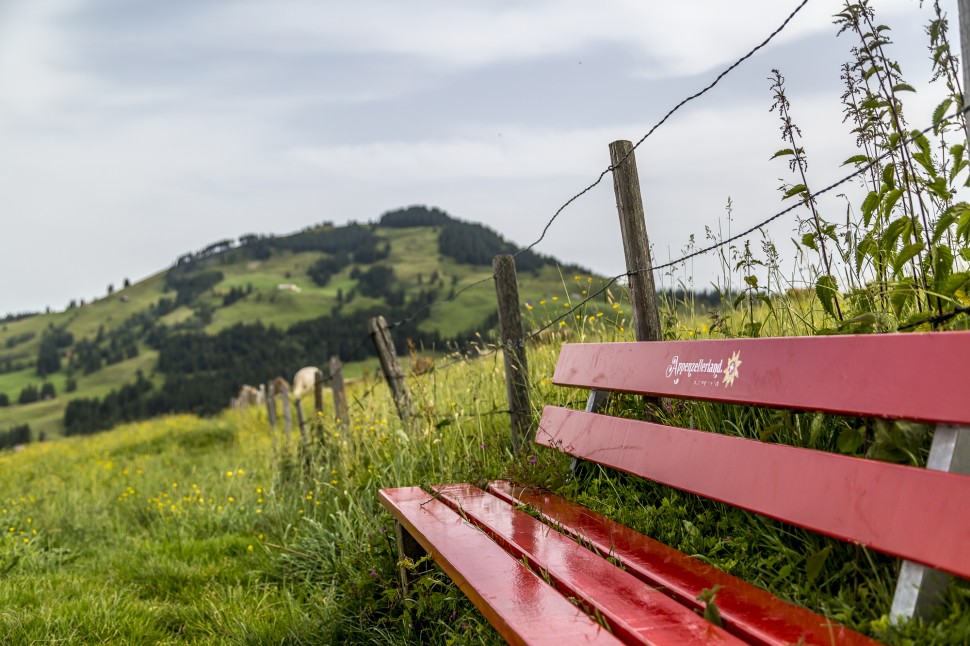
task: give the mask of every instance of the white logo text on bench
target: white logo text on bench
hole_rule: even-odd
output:
[[[666,378],[674,378],[674,384],[678,384],[682,375],[691,378],[696,374],[700,378],[694,382],[697,386],[710,384],[732,386],[738,375],[738,370],[741,364],[740,352],[735,352],[727,362],[727,367],[725,367],[725,359],[713,360],[681,361],[677,355],[673,357],[665,372]],[[715,375],[723,375],[722,380],[710,379]]]

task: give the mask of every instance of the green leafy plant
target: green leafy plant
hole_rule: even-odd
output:
[[[970,205],[955,201],[957,189],[968,184],[967,128],[956,60],[950,50],[947,21],[937,1],[933,6],[933,16],[926,28],[933,69],[931,81],[945,85],[945,95],[932,114],[932,127],[926,134],[909,126],[904,109],[904,97],[917,91],[904,77],[901,66],[891,56],[891,28],[878,22],[870,1],[846,2],[834,19],[840,33],[856,38],[851,60],[842,66],[844,121],[851,125],[857,151],[846,159],[844,165],[858,170],[866,195],[857,209],[849,203],[843,224],[826,219],[809,185],[806,153],[800,130],[793,120],[781,73],[774,69],[770,78],[773,97],[772,110],[779,114],[784,147],[772,157],[786,159],[796,181],[782,184],[783,199],[801,199],[810,216],[800,221],[799,252],[816,256],[818,264],[811,282],[822,309],[842,331],[864,332],[914,325],[970,303],[966,296],[970,278],[965,265],[970,256]]]

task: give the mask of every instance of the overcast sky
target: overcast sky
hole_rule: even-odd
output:
[[[487,224],[522,247],[534,241],[557,208],[609,166],[608,143],[617,139],[637,140],[682,98],[697,91],[781,24],[797,0],[647,2],[643,0],[492,0],[488,2],[372,0],[0,0],[0,313],[64,308],[70,299],[103,296],[108,284],[140,279],[170,265],[179,254],[246,233],[285,234],[322,221],[375,220],[385,211],[413,204],[436,206],[459,218]],[[732,198],[735,232],[781,209],[779,179],[792,180],[784,162],[768,158],[782,146],[767,77],[775,67],[785,75],[794,118],[803,130],[811,184],[822,187],[846,173],[838,164],[856,151],[841,117],[839,69],[854,41],[831,24],[842,1],[811,0],[781,35],[707,94],[678,113],[636,152],[656,264],[678,256],[692,233],[702,240],[705,226],[727,230],[725,203]],[[561,214],[537,250],[612,276],[623,272],[622,249],[610,176]],[[929,85],[925,27],[930,13],[915,0],[877,0],[878,21],[892,26],[893,54],[917,93],[907,109],[911,127],[927,126],[940,91]],[[785,256],[792,257],[793,215],[770,229]],[[715,278],[714,261],[697,260],[692,271],[701,287]],[[956,2],[944,2],[958,43]],[[844,202],[835,202],[831,220],[844,213]]]

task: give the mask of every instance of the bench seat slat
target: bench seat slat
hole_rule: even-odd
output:
[[[380,502],[407,530],[437,562],[508,642],[512,644],[562,646],[569,644],[618,644],[622,643],[522,564],[511,558],[498,545],[443,503],[417,487],[380,490],[379,495]]]
[[[461,484],[437,486],[433,488],[445,502],[453,506],[497,541],[517,559],[525,557],[532,568],[547,575],[562,595],[579,599],[598,611],[609,623],[615,635],[629,643],[675,646],[686,644],[713,644],[724,645],[745,643],[707,621],[697,614],[577,543],[574,539],[561,534],[504,501],[472,485]]]
[[[834,413],[970,425],[970,419],[965,372],[970,362],[970,331],[928,333],[678,341],[655,343],[564,344],[552,381],[558,385],[767,406],[826,411]],[[736,371],[729,371],[732,358],[736,358]]]
[[[962,576],[970,578],[970,514],[966,514],[966,501],[970,499],[970,476],[916,468],[715,434],[549,406],[545,407],[535,441],[588,460],[827,535]]]
[[[548,492],[515,486],[504,481],[490,483],[489,491],[513,504],[525,504],[537,511],[552,525],[622,563],[632,573],[650,585],[663,589],[675,599],[689,607],[702,611],[702,604],[695,598],[704,590],[719,585],[716,601],[726,628],[732,633],[761,646],[786,646],[797,643],[812,645],[876,646],[876,642],[810,611],[781,600],[770,593],[581,506]]]

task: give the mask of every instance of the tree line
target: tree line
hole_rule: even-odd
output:
[[[356,361],[375,355],[373,344],[364,342],[367,320],[380,314],[391,320],[405,319],[410,308],[383,306],[344,314],[339,313],[297,323],[285,330],[259,323],[241,323],[212,335],[197,331],[164,333],[159,346],[158,372],[164,377],[160,387],[140,373],[135,383],[116,389],[103,398],[78,398],[68,403],[64,419],[66,431],[69,435],[94,433],[122,423],[168,413],[187,412],[202,415],[212,415],[223,409],[242,383],[259,384],[280,375],[289,380],[295,372],[309,363],[322,363],[334,354],[345,361]],[[450,339],[443,339],[437,331],[419,330],[419,323],[430,314],[427,309],[423,314],[399,324],[394,330],[394,335],[428,348],[460,348],[475,339],[476,330],[469,330]],[[427,291],[420,299],[429,299]]]

